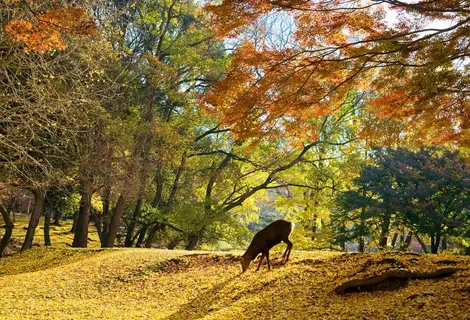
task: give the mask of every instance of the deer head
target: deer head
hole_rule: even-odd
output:
[[[252,260],[246,253],[241,257],[242,274],[243,273],[248,269],[248,267]]]

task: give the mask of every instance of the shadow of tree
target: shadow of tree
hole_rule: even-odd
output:
[[[222,289],[236,279],[239,278],[239,274],[237,274],[210,289],[205,291],[198,295],[193,299],[189,302],[184,305],[175,312],[166,318],[166,320],[196,319],[206,316],[209,312],[217,311],[212,308],[214,302],[219,300],[220,296],[217,295]]]
[[[216,312],[220,309],[213,306],[217,303],[228,307],[230,305],[249,294],[251,295],[256,294],[263,290],[274,282],[278,280],[278,276],[272,280],[253,283],[247,290],[234,296],[221,296],[220,292],[226,291],[225,288],[240,278],[241,274],[237,273],[219,284],[199,294],[193,299],[179,308],[179,309],[169,316],[164,319],[169,320],[192,319],[202,318],[212,312]],[[271,269],[275,269],[282,268],[286,263],[282,258],[281,254],[274,256],[271,260]],[[261,276],[263,272],[268,272],[266,264],[266,260],[264,260],[262,268],[257,273]],[[256,272],[255,270],[256,266],[252,266],[247,272]],[[259,258],[253,262],[258,262]],[[279,277],[282,277],[281,273]]]

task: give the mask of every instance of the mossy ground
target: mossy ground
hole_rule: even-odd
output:
[[[241,274],[237,257],[240,253],[226,254],[148,249],[107,249],[35,248],[27,252],[0,260],[0,306],[0,319],[258,319],[470,319],[470,258],[445,255],[425,255],[390,253],[370,254],[342,254],[327,252],[312,252],[292,251],[291,261],[286,264],[281,263],[280,252],[272,252],[273,270],[267,271],[264,265],[259,272],[255,272],[256,265],[252,265],[246,273]],[[335,287],[348,280],[378,274],[396,266],[397,262],[402,267],[415,271],[432,271],[445,266],[468,268],[448,277],[425,280],[411,280],[404,286],[372,292],[364,292],[339,295],[334,292]]]

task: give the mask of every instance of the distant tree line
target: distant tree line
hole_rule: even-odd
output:
[[[359,243],[360,251],[364,251],[364,242],[368,239],[374,247],[382,249],[389,247],[406,249],[413,237],[419,241],[424,252],[438,253],[439,247],[446,251],[449,237],[470,237],[470,168],[458,151],[450,151],[434,148],[424,148],[414,151],[403,148],[394,149],[388,148],[380,148],[372,151],[373,164],[366,165],[354,182],[354,188],[341,193],[337,198],[338,207],[333,216],[336,243],[344,247],[345,242],[353,240]],[[425,238],[430,240],[429,249],[425,242]]]

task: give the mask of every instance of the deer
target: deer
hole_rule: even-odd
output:
[[[288,245],[282,257],[286,263],[289,259],[289,258],[293,244],[289,239],[289,237],[295,227],[294,223],[282,219],[273,222],[255,234],[248,248],[241,258],[242,272],[243,274],[247,269],[251,262],[261,253],[262,255],[256,271],[259,270],[265,256],[266,257],[268,269],[269,271],[271,268],[269,254],[269,250],[274,246],[278,244],[282,241]]]

